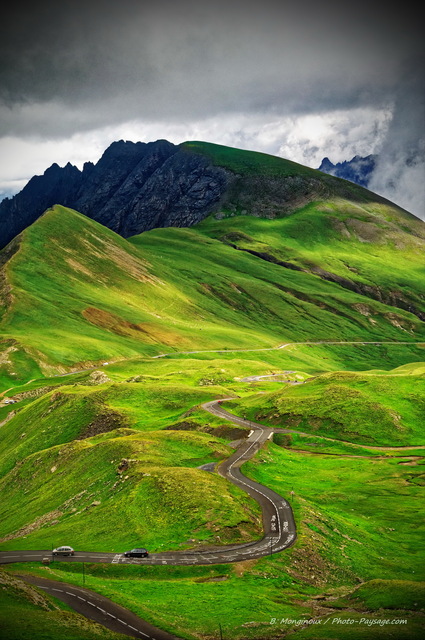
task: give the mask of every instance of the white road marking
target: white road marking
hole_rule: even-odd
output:
[[[250,447],[241,453],[241,455],[228,467],[228,474],[235,482],[235,484],[243,484],[266,498],[273,506],[276,512],[278,524],[278,533],[282,531],[280,515],[278,508],[270,497],[255,487],[235,477],[232,472],[232,469],[236,463],[248,454],[251,449],[259,440],[265,431],[265,426],[264,428],[259,424],[244,420],[224,410],[225,413],[229,416],[227,419],[245,424],[250,424],[256,428],[254,429],[259,431],[259,435],[252,443]],[[209,406],[216,409],[214,406],[214,401],[203,406]],[[276,531],[276,525],[271,526],[272,531]],[[273,432],[272,430],[268,438],[272,438]],[[286,506],[286,501],[282,500],[282,503]],[[223,411],[220,407],[218,412]]]
[[[231,469],[233,466],[242,456],[240,456],[229,468],[229,475],[234,479],[236,483],[242,484],[249,487],[251,489],[264,496],[273,506],[276,509],[275,505],[271,498],[261,491],[249,484],[241,480],[236,478],[231,472]],[[280,525],[280,515],[277,511],[279,527],[279,531],[281,530]]]

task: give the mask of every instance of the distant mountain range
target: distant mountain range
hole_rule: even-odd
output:
[[[78,210],[124,237],[129,237],[153,228],[170,227],[189,227],[199,222],[212,212],[222,211],[266,217],[277,217],[316,199],[337,196],[357,201],[385,201],[381,197],[334,177],[344,164],[350,164],[354,172],[354,160],[338,165],[323,161],[321,171],[333,174],[328,177],[317,171],[284,159],[254,152],[229,153],[229,148],[202,142],[187,142],[177,146],[165,140],[150,143],[117,141],[111,144],[96,164],[89,162],[80,170],[69,163],[63,169],[54,163],[42,176],[34,176],[19,194],[0,202],[0,248],[5,246],[18,234],[31,224],[51,206],[58,204]],[[358,165],[364,166],[359,158]]]
[[[349,161],[341,162],[334,164],[330,161],[328,157],[324,158],[318,170],[331,175],[348,180],[367,188],[370,182],[371,177],[376,165],[377,159],[376,155],[372,154],[365,157],[355,156]]]

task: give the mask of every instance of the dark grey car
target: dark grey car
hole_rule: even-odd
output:
[[[144,548],[136,548],[131,550],[124,553],[125,558],[126,557],[148,557],[148,551]]]

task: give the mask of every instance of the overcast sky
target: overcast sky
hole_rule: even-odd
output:
[[[335,162],[379,152],[381,160],[373,177],[373,189],[424,218],[425,150],[423,53],[421,19],[414,5],[373,2],[257,0],[222,1],[158,0],[149,4],[141,0],[34,0],[30,3],[17,0],[3,12],[0,30],[0,195],[18,192],[33,174],[42,174],[54,161],[63,166],[68,161],[80,167],[87,160],[96,161],[111,142],[120,139],[148,141],[164,138],[176,143],[188,140],[205,140],[279,155],[317,168],[325,155]]]

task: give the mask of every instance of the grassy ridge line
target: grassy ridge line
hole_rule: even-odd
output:
[[[273,429],[275,434],[274,441],[278,440],[283,442],[282,446],[290,446],[291,438],[288,441],[282,438],[276,438],[276,435],[284,434],[300,436],[317,441],[325,441],[337,444],[347,445],[353,449],[366,449],[370,455],[373,451],[394,451],[398,452],[411,451],[418,451],[425,449],[425,445],[409,445],[399,446],[395,445],[383,446],[375,446],[368,444],[355,443],[341,439],[327,437],[316,433],[312,437],[311,434],[291,429],[280,428],[258,423],[246,418],[247,413],[245,409],[247,405],[243,402],[238,401],[239,414],[243,414],[242,420],[246,422],[247,428],[266,427]],[[228,419],[232,421],[232,415],[235,419],[235,424],[241,424],[241,415],[233,414],[227,408],[226,411],[229,415]],[[235,402],[235,398],[225,398],[219,402],[224,405]],[[315,441],[311,446],[317,446]],[[323,449],[318,454],[324,454]],[[304,440],[298,439],[299,444]]]
[[[378,242],[373,244],[375,256],[372,262],[361,241],[354,236],[349,241],[331,226],[324,227],[325,213],[303,210],[288,218],[276,220],[234,219],[205,221],[195,229],[160,229],[126,240],[76,212],[59,206],[48,212],[22,234],[19,249],[4,266],[7,282],[20,295],[7,298],[7,312],[2,323],[5,353],[0,369],[5,377],[4,388],[10,388],[15,372],[23,381],[51,373],[105,360],[154,355],[161,351],[215,350],[218,346],[243,349],[255,343],[266,348],[280,340],[301,341],[315,335],[318,340],[340,339],[344,341],[398,340],[409,333],[413,343],[422,337],[423,327],[418,318],[406,311],[383,304],[304,271],[293,271],[234,249],[221,239],[241,226],[244,233],[284,252],[297,250],[302,259],[320,264],[326,262],[322,245],[328,245],[328,253],[335,254],[335,265],[325,265],[334,272],[353,275],[353,268],[363,280],[366,265],[370,272],[366,283],[387,283],[387,261],[394,258],[394,251]],[[402,296],[419,291],[424,281],[417,266],[416,237],[400,231],[405,247],[397,246],[398,271],[393,269]],[[302,248],[294,218],[317,227],[314,242]],[[194,245],[199,249],[196,260],[191,260]]]
[[[209,217],[195,227],[196,231],[206,236],[234,246],[240,250],[254,249],[261,253],[256,257],[264,259],[268,256],[260,254],[270,252],[270,257],[279,258],[292,266],[308,270],[319,265],[330,272],[357,282],[390,288],[397,285],[408,294],[407,285],[411,285],[411,294],[416,293],[419,285],[423,292],[424,276],[420,261],[425,235],[424,222],[411,216],[407,219],[398,211],[379,205],[360,205],[340,199],[318,201],[298,209],[288,217],[264,220],[260,217],[243,215],[227,218]],[[391,264],[391,274],[386,267],[391,257],[398,260]]]
[[[217,165],[229,169],[233,172],[239,174],[247,174],[256,175],[260,174],[268,176],[283,177],[291,175],[306,175],[311,177],[321,175],[326,179],[328,175],[295,162],[269,154],[260,152],[236,149],[222,145],[199,141],[187,141],[180,146],[183,148],[207,156]],[[336,180],[331,178],[331,183]]]
[[[314,183],[322,183],[318,191],[322,196],[327,192],[331,194],[339,194],[352,201],[359,202],[385,203],[409,219],[415,220],[414,216],[397,205],[359,185],[306,166],[290,160],[262,152],[237,149],[223,145],[200,141],[186,141],[180,145],[180,148],[206,156],[216,165],[229,170],[240,178],[250,177],[280,179],[289,177],[300,178],[308,178]],[[292,194],[293,201],[297,202],[297,193],[295,189]],[[270,185],[263,185],[264,194],[267,198],[267,191]],[[232,200],[237,195],[231,192],[226,199]],[[235,192],[235,187],[231,190]]]

